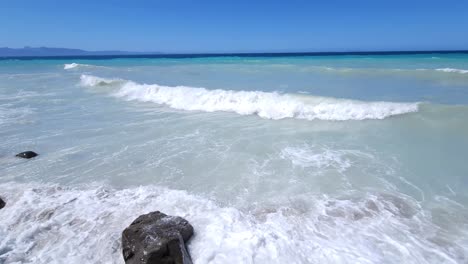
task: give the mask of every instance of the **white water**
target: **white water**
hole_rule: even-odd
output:
[[[88,68],[86,69],[95,68],[106,68],[102,66],[93,65],[89,64],[73,63],[69,63],[71,64],[64,64],[64,70],[69,70],[83,68]]]
[[[139,214],[156,210],[188,219],[197,232],[188,247],[195,263],[380,263],[384,262],[399,263],[418,263],[421,258],[431,259],[435,263],[455,263],[464,258],[462,249],[455,240],[450,240],[451,234],[440,234],[436,226],[429,222],[425,211],[411,198],[382,193],[345,194],[339,197],[300,195],[286,199],[280,198],[276,204],[260,205],[238,209],[230,207],[220,207],[211,201],[179,191],[149,186],[119,190],[103,187],[70,188],[39,184],[10,184],[0,185],[2,191],[8,202],[8,206],[0,212],[0,262],[17,263],[66,263],[123,263],[119,241],[123,229]],[[435,248],[436,244],[446,251]]]
[[[64,67],[65,70],[73,69],[83,65],[83,64],[72,63],[70,64],[65,64]]]
[[[349,120],[382,119],[392,116],[414,112],[418,111],[418,103],[370,102],[366,102],[303,95],[281,94],[268,92],[254,91],[210,90],[203,88],[180,86],[171,87],[167,86],[140,84],[130,81],[115,79],[108,79],[87,75],[81,75],[81,85],[94,87],[98,86],[115,85],[120,89],[113,96],[124,98],[128,100],[135,100],[167,105],[172,108],[183,110],[212,112],[219,111],[233,112],[243,115],[257,115],[263,118],[276,120],[286,118],[291,118],[311,120],[317,119],[324,120]]]
[[[436,69],[436,71],[446,72],[450,73],[454,73],[467,74],[468,72],[468,70],[461,69],[449,68],[438,68],[440,69]]]

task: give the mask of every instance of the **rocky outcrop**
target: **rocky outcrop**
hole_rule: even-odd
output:
[[[6,204],[0,197],[0,209],[2,209]]]
[[[28,159],[38,156],[38,154],[32,151],[26,151],[24,152],[23,152],[16,154],[16,157],[24,158]]]
[[[123,256],[126,264],[191,264],[192,262],[189,254],[184,243],[190,239],[193,234],[193,227],[184,219],[180,217],[169,216],[163,213],[157,211],[140,216],[132,222],[130,226],[125,229],[122,234],[122,244]]]

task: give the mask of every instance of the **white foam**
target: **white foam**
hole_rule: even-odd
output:
[[[156,103],[166,105],[172,108],[181,110],[213,112],[218,111],[234,112],[243,115],[257,115],[263,118],[276,120],[286,118],[291,118],[311,120],[317,119],[324,120],[349,120],[382,119],[392,116],[418,111],[418,103],[372,102],[368,102],[294,94],[281,94],[274,92],[251,91],[215,90],[185,86],[170,86],[139,84],[134,82],[117,79],[108,79],[87,75],[81,75],[81,85],[93,87],[114,84],[119,84],[119,89],[115,92],[114,96],[131,100]]]
[[[123,80],[117,79],[109,79],[98,77],[93,76],[89,75],[81,75],[80,80],[80,84],[83,86],[89,86],[91,87],[108,85],[120,82],[124,81]]]
[[[282,159],[289,160],[294,166],[298,166],[303,168],[307,168],[312,167],[319,171],[329,168],[333,168],[340,172],[344,171],[350,167],[352,162],[347,156],[351,151],[341,150],[336,150],[325,147],[315,146],[312,147],[308,146],[306,147],[287,147],[281,150],[280,156]]]
[[[452,73],[468,74],[468,70],[452,68],[439,68],[435,70],[438,71]]]
[[[90,67],[103,67],[101,66],[91,65],[87,64],[71,63],[69,64],[64,64],[64,70],[69,70],[77,68],[85,67],[89,68]]]
[[[7,206],[0,211],[0,263],[123,263],[120,244],[121,233],[138,215],[156,210],[186,218],[194,226],[195,235],[189,244],[189,250],[195,263],[380,263],[384,262],[405,263],[456,263],[467,259],[467,245],[460,238],[463,225],[459,225],[459,230],[454,230],[454,237],[448,237],[432,224],[417,202],[405,196],[365,193],[358,196],[327,197],[310,195],[286,198],[269,205],[257,205],[245,208],[222,207],[211,201],[185,192],[150,186],[120,190],[101,187],[80,187],[76,188],[39,184],[24,184],[9,182],[0,185]]]
[[[378,161],[373,154],[364,152],[356,149],[335,149],[329,146],[323,145],[312,145],[304,144],[306,145],[292,146],[288,146],[282,149],[279,155],[281,159],[290,161],[293,165],[302,168],[313,168],[313,171],[317,173],[326,171],[327,170],[331,170],[343,173],[354,165],[355,167],[357,162],[365,163],[369,165]]]
[[[74,63],[70,63],[72,64],[66,64],[64,65],[64,69],[67,70],[75,68],[79,66],[81,64]]]

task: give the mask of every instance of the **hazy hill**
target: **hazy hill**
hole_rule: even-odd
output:
[[[4,47],[0,49],[0,57],[11,57],[34,56],[91,56],[114,55],[121,55],[144,54],[159,54],[156,52],[139,52],[117,51],[89,51],[78,49],[59,48],[43,47],[35,47],[13,48]]]

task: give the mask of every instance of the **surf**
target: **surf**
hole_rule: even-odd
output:
[[[405,103],[380,101],[370,102],[297,94],[283,94],[276,92],[250,91],[240,91],[216,89],[212,90],[200,87],[180,86],[167,86],[155,84],[142,84],[128,80],[120,79],[108,79],[90,75],[80,75],[80,85],[87,87],[95,87],[112,86],[116,89],[111,94],[116,97],[131,101],[151,102],[180,110],[212,112],[232,112],[242,115],[256,115],[265,119],[278,120],[288,118],[307,120],[330,120],[341,121],[352,120],[383,119],[393,116],[417,112],[419,103]]]

